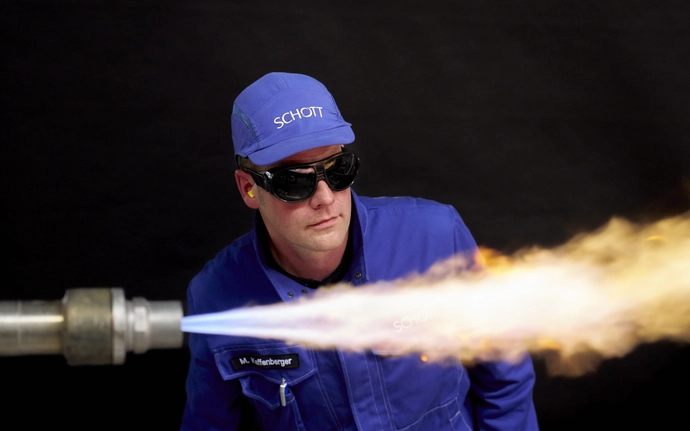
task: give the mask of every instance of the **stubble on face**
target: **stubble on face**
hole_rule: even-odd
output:
[[[263,190],[259,190],[258,193],[258,200],[259,204],[261,207],[265,207],[266,205],[266,201],[264,197],[264,193]]]

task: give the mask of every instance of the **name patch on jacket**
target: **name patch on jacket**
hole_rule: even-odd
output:
[[[231,362],[235,371],[246,367],[254,367],[264,369],[297,368],[299,367],[299,354],[285,354],[283,355],[264,355],[260,356],[246,355],[231,358]]]

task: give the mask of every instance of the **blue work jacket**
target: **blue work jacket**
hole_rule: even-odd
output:
[[[467,430],[538,430],[532,394],[535,375],[529,355],[519,364],[497,362],[480,364],[469,368],[459,363],[443,365],[423,362],[418,355],[392,356],[372,350],[364,351],[317,350],[304,346],[287,345],[283,341],[219,335],[189,334],[191,358],[186,384],[187,398],[181,429],[185,431],[253,429],[270,430],[359,430],[363,431],[394,430],[450,431]],[[454,207],[427,200],[405,197],[360,198],[353,192],[352,261],[343,281],[359,286],[371,282],[398,279],[414,273],[422,273],[441,260],[462,254],[472,258],[477,244]],[[313,291],[268,266],[255,228],[226,247],[193,278],[188,289],[188,315],[212,313],[237,307],[292,301]]]

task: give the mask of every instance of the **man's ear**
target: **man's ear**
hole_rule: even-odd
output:
[[[248,207],[254,209],[258,209],[259,205],[258,199],[256,198],[257,190],[258,186],[256,186],[250,174],[239,169],[235,171],[235,177],[238,189],[243,200]]]

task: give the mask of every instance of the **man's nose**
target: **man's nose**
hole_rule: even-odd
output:
[[[334,192],[330,189],[325,180],[319,180],[315,191],[310,200],[311,206],[315,207],[332,204],[334,202],[335,198]]]

